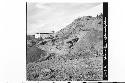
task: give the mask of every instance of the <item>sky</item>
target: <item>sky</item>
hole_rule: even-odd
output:
[[[103,12],[103,4],[101,3],[44,3],[32,2],[28,2],[27,5],[27,34],[29,35],[37,33],[47,33],[53,31],[58,31],[66,26],[72,22],[73,22],[73,20],[79,17],[86,16],[91,16],[95,17],[98,13],[99,14]]]

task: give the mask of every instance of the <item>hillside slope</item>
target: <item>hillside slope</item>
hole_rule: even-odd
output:
[[[103,22],[102,15],[97,16],[99,17],[93,17],[89,16],[85,17],[81,17],[76,19],[70,24],[56,33],[54,38],[51,40],[47,41],[45,40],[40,42],[36,47],[46,52],[46,56],[44,56],[36,62],[31,63],[27,64],[27,80],[44,80],[49,81],[47,80],[60,81],[73,81],[94,80],[103,80],[103,53]]]

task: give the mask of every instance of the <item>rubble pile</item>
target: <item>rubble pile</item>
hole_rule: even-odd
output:
[[[46,81],[50,80],[51,81],[70,81],[97,80],[103,80],[103,36],[103,20],[101,16],[99,17],[84,16],[76,19],[70,24],[56,33],[52,39],[48,41],[41,41],[35,46],[38,48],[42,51],[46,52],[46,55],[44,56],[41,55],[41,58],[38,60],[31,63],[27,64],[27,80],[36,81],[34,80],[41,81],[46,80]]]

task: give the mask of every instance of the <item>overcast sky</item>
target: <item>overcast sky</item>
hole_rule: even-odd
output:
[[[75,19],[82,16],[97,16],[95,15],[99,14],[103,12],[103,4],[101,3],[35,3],[31,2],[29,3],[28,1],[27,8],[27,34],[32,34],[46,32],[57,31],[69,24]]]

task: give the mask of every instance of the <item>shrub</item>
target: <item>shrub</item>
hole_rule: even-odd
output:
[[[41,49],[40,49],[35,46],[32,47],[28,48],[27,48],[26,61],[27,64],[33,62],[34,62],[40,59],[41,57],[41,53],[42,53]]]

